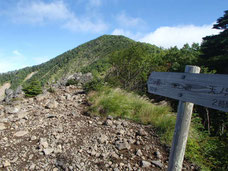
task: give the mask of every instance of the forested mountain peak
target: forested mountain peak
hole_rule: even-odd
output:
[[[44,84],[50,81],[56,81],[65,75],[76,72],[80,71],[84,67],[92,63],[97,60],[105,57],[115,51],[123,49],[128,47],[136,42],[124,36],[108,35],[104,35],[100,37],[85,43],[73,49],[69,50],[58,56],[46,62],[36,66],[28,67],[14,71],[11,71],[6,73],[0,74],[0,85],[6,82],[11,82],[11,88],[15,89],[18,85],[22,84],[23,81],[27,75],[33,72],[38,72],[30,79],[35,80],[40,80]]]

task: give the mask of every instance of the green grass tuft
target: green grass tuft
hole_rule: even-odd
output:
[[[170,146],[171,146],[175,125],[176,119],[176,115],[171,112],[171,107],[167,106],[163,106],[155,105],[150,102],[144,98],[141,97],[136,94],[127,92],[118,88],[103,87],[95,92],[94,91],[89,93],[89,100],[92,105],[90,108],[90,112],[95,115],[106,116],[111,115],[117,117],[128,119],[144,124],[149,124],[153,125],[159,135],[162,142]],[[209,147],[207,139],[204,143],[205,137],[211,138],[205,134],[203,135],[197,128],[197,121],[196,124],[193,116],[193,122],[190,131],[186,151],[185,157],[194,163],[201,167],[201,170],[208,170],[210,163],[205,157],[205,149]]]
[[[99,91],[90,94],[90,100],[93,104],[91,108],[92,113],[98,115],[102,115],[104,116],[111,115],[115,117],[119,117],[127,119],[130,119],[143,124],[150,124],[154,125],[160,135],[164,135],[161,139],[166,143],[171,144],[172,134],[175,126],[175,115],[171,113],[171,108],[168,106],[160,106],[154,105],[147,100],[135,94],[124,91],[118,88],[113,89],[106,87]]]

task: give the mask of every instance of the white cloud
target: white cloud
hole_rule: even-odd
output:
[[[2,59],[0,59],[0,73],[2,73],[15,70],[18,69],[26,67],[26,63],[25,65],[24,61],[22,61],[16,60],[17,61],[10,59],[6,60]]]
[[[108,25],[101,20],[93,21],[92,21],[88,18],[79,18],[73,17],[72,19],[66,22],[63,26],[63,28],[66,28],[72,31],[88,32],[92,32],[97,33],[102,32],[106,30],[107,30],[108,26]]]
[[[73,14],[68,9],[64,3],[63,1],[55,1],[50,3],[46,3],[41,1],[34,1],[27,3],[26,3],[23,1],[22,1],[18,3],[16,11],[13,16],[13,20],[16,22],[29,23],[38,24],[42,24],[48,21],[59,20],[64,20],[70,18]]]
[[[35,1],[21,1],[18,3],[14,13],[10,14],[12,18],[13,21],[17,23],[29,24],[38,25],[48,24],[52,22],[56,22],[60,23],[62,28],[65,28],[72,31],[83,32],[101,32],[105,31],[108,27],[108,25],[100,19],[95,16],[91,17],[89,17],[89,13],[84,13],[83,17],[77,16],[74,12],[70,10],[66,4],[61,0],[57,1],[55,1],[48,3],[49,2]],[[91,6],[100,6],[101,4],[101,0],[89,0],[90,7]]]
[[[128,30],[120,29],[116,29],[110,34],[115,35],[122,35],[130,38],[136,40],[140,39],[142,36],[142,34],[138,32],[139,33],[134,33]]]
[[[112,35],[123,35],[129,37],[133,34],[129,31],[128,31],[121,29],[115,29],[112,33]]]
[[[17,70],[15,69],[20,69],[26,67],[26,65],[22,64],[18,64],[10,62],[5,61],[1,61],[0,64],[0,73],[4,73],[10,71]]]
[[[30,60],[27,58],[17,50],[11,51],[7,51],[2,49],[2,51],[0,48],[0,73],[11,71],[18,69],[23,68],[30,65]]]
[[[19,56],[23,56],[18,50],[14,50],[13,53],[14,55]]]
[[[141,38],[140,41],[149,43],[166,48],[173,47],[171,46],[176,46],[180,48],[186,43],[192,44],[193,43],[200,43],[202,42],[202,38],[208,35],[217,34],[219,33],[219,31],[214,29],[211,29],[212,25],[195,26],[193,25],[183,25],[185,26],[167,27],[161,27],[150,33]]]
[[[126,12],[122,12],[121,14],[117,15],[116,19],[120,26],[125,27],[134,27],[138,26],[136,27],[141,27],[145,25],[145,23],[141,18],[135,17],[136,18],[128,16],[124,13]]]

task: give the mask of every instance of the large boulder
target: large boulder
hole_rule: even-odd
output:
[[[4,100],[5,102],[9,102],[14,98],[18,97],[22,97],[24,94],[24,92],[22,90],[22,86],[21,85],[17,87],[16,90],[8,89],[5,90],[5,96]]]
[[[65,77],[59,82],[61,86],[62,85],[67,85],[67,82],[70,80],[76,80],[74,81],[80,84],[84,84],[89,82],[92,81],[93,78],[92,73],[89,73],[83,74],[80,72],[78,73],[76,73],[67,77]]]
[[[14,91],[11,89],[6,89],[5,91],[5,95],[8,96],[9,95],[13,95]]]
[[[92,73],[90,73],[82,74],[80,71],[79,73],[75,73],[73,76],[74,79],[80,83],[84,84],[88,82],[92,81],[93,78]]]
[[[82,74],[81,83],[84,83],[82,84],[92,81],[93,78],[92,73],[87,73],[83,75]]]
[[[4,100],[5,102],[9,102],[13,97],[14,95],[14,91],[11,89],[6,89],[5,92],[5,96]]]
[[[23,89],[21,85],[19,86],[18,86],[14,92],[14,97],[17,97],[21,95],[22,94],[23,94],[22,88]]]

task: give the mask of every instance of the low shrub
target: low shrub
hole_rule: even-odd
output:
[[[69,79],[66,84],[66,86],[74,85],[78,85],[79,82],[77,80],[73,79]]]
[[[25,92],[25,96],[28,97],[33,97],[38,95],[42,93],[42,87],[40,82],[38,81],[33,81],[31,82],[26,85],[24,85],[23,91]]]
[[[104,80],[100,78],[94,78],[93,80],[84,84],[83,87],[86,92],[93,91],[97,91],[101,89],[105,84]]]

